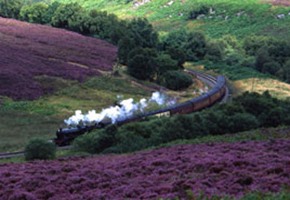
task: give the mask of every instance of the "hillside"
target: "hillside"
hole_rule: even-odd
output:
[[[181,199],[191,199],[202,192],[208,196],[220,196],[229,195],[233,197],[240,197],[249,192],[257,191],[266,192],[275,192],[280,191],[282,186],[289,186],[290,160],[289,150],[290,146],[289,140],[273,140],[269,141],[257,142],[250,141],[230,144],[226,143],[213,143],[194,145],[181,145],[125,155],[116,155],[98,156],[87,158],[65,158],[54,161],[40,161],[18,164],[0,164],[0,199],[112,199],[173,199],[177,196]]]
[[[109,1],[103,0],[96,1],[92,0],[54,0],[63,3],[69,3],[76,2],[88,9],[94,8],[107,11],[116,14],[120,17],[126,19],[137,17],[146,17],[155,27],[162,34],[183,28],[190,30],[199,30],[203,31],[210,37],[218,38],[224,35],[234,35],[240,38],[245,37],[250,34],[266,35],[272,37],[289,38],[289,30],[288,26],[290,18],[288,14],[290,11],[289,7],[278,7],[278,5],[288,5],[289,1],[248,0],[244,1],[224,0],[218,0],[214,1],[210,0],[153,0],[149,1],[139,0],[134,0],[130,1],[122,0]],[[210,8],[210,12],[199,13],[201,7]],[[192,11],[198,14],[195,19],[190,19],[190,14]],[[284,14],[284,17],[280,19],[276,15]]]
[[[227,0],[31,0],[24,2],[41,2],[22,6],[16,17],[12,1],[0,0],[0,17],[7,5],[11,5],[11,16],[33,23],[49,24],[60,29],[8,19],[0,18],[0,152],[25,151],[24,156],[0,160],[0,199],[49,199],[53,200],[72,199],[154,199],[163,200],[180,199],[184,200],[203,199],[213,200],[224,199],[250,200],[255,199],[288,200],[290,195],[290,101],[289,97],[290,91],[290,8],[287,1],[249,0],[241,1]],[[122,99],[130,98],[128,102],[146,102],[152,91],[158,89],[166,70],[176,71],[178,62],[178,69],[197,69],[213,75],[221,74],[227,77],[232,96],[243,93],[238,97],[192,114],[166,117],[152,116],[144,117],[139,121],[121,125],[115,124],[93,130],[78,137],[68,149],[58,148],[55,153],[54,145],[47,141],[56,136],[56,130],[76,124],[75,129],[69,129],[66,134],[78,130],[91,115],[98,116],[96,112],[127,109]],[[174,96],[181,102],[203,93],[208,87],[189,76],[191,86],[175,91],[161,88],[162,92]],[[30,160],[45,159],[43,155],[29,158],[33,153],[56,154],[56,160]],[[150,76],[133,76],[136,65],[138,75],[146,75],[152,65],[156,68]],[[35,137],[43,140],[44,144],[32,143]],[[172,77],[170,83],[178,86],[178,79]],[[95,38],[107,40],[119,47],[118,56],[116,46]],[[56,2],[79,4],[50,4]],[[48,146],[52,147],[50,152],[44,151]],[[144,16],[149,19],[133,19]],[[70,122],[78,122],[64,124],[64,119]],[[81,116],[79,112],[85,113],[90,115]],[[159,109],[154,104],[151,109]],[[189,104],[194,108],[198,104]],[[263,93],[250,93],[246,91]]]
[[[82,81],[89,77],[101,75],[101,71],[108,71],[112,70],[116,57],[116,47],[106,42],[71,32],[46,26],[31,24],[10,19],[0,18],[0,96],[7,96],[16,100],[29,100],[36,99],[55,90],[53,82],[61,83],[63,79]]]
[[[205,0],[196,0],[192,1],[184,0],[173,0],[147,1],[137,0],[127,1],[123,0],[107,1],[79,0],[81,1],[69,0],[54,0],[63,3],[72,3],[76,2],[86,10],[96,9],[117,15],[119,18],[128,20],[138,17],[146,17],[158,32],[160,40],[168,42],[168,36],[184,31],[190,32],[194,31],[202,32],[210,42],[208,46],[214,46],[213,52],[218,51],[219,45],[223,46],[225,49],[220,59],[210,63],[193,63],[193,65],[204,65],[205,70],[214,70],[216,73],[226,75],[232,82],[233,85],[238,87],[233,88],[235,94],[239,94],[249,90],[261,93],[269,89],[271,95],[281,98],[287,98],[290,90],[289,84],[285,84],[288,74],[285,60],[289,57],[286,43],[289,39],[290,31],[289,27],[290,17],[290,7],[287,7],[287,1],[268,1],[252,0],[242,1],[220,0],[215,1]],[[268,63],[267,69],[259,69],[256,67],[257,55],[259,48],[265,44],[265,41],[276,41],[275,48],[269,46],[267,49],[272,54],[267,56],[275,59],[274,63]],[[281,81],[276,81],[279,76]],[[278,43],[284,44],[279,47]]]

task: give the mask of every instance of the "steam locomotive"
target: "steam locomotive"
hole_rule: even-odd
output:
[[[212,105],[224,97],[227,89],[226,84],[226,80],[224,76],[217,76],[214,87],[213,87],[206,93],[198,97],[182,103],[165,108],[150,112],[145,113],[141,115],[132,116],[123,120],[118,121],[115,123],[117,126],[121,125],[135,121],[138,121],[145,118],[149,116],[160,116],[165,115],[169,116],[177,114],[185,114],[201,110]],[[111,123],[108,119],[99,123],[96,123],[92,125],[86,126],[85,125],[81,126],[82,125],[72,128],[66,128],[58,129],[56,133],[56,137],[54,141],[56,145],[61,146],[69,145],[75,138],[83,134],[91,131],[97,129],[103,128]]]

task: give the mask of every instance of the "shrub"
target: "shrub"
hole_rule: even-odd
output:
[[[136,48],[129,53],[128,60],[128,73],[132,76],[138,79],[145,80],[152,80],[154,76],[156,71],[155,62],[155,58],[157,57],[157,53],[155,49],[145,48]]]
[[[218,61],[223,59],[224,55],[224,51],[225,51],[224,47],[222,43],[217,41],[212,41],[207,44],[207,53],[205,57],[207,59],[213,61]]]
[[[208,6],[203,5],[199,7],[194,9],[191,11],[190,12],[188,18],[189,19],[198,19],[196,18],[200,15],[207,15],[209,13],[210,9]]]
[[[41,2],[37,3],[30,5],[32,6],[26,5],[21,8],[20,15],[20,19],[33,23],[35,23],[44,24],[46,21],[44,16],[49,6],[45,3]]]
[[[116,144],[115,133],[117,132],[117,128],[113,125],[111,125],[104,129],[86,134],[79,137],[74,140],[73,145],[73,149],[77,151],[85,152],[93,154],[96,153],[100,153],[106,149]]]
[[[190,75],[183,73],[185,72],[177,71],[168,71],[161,76],[159,80],[160,84],[170,89],[174,90],[178,90],[183,89],[189,86],[193,83],[192,78]]]
[[[42,160],[50,159],[54,159],[56,155],[56,145],[48,141],[41,139],[32,139],[28,144],[25,149],[25,159],[27,160],[44,159]]]
[[[274,61],[269,61],[271,62],[267,62],[263,65],[262,72],[264,73],[268,73],[274,75],[278,72],[281,67],[281,66],[278,62]]]

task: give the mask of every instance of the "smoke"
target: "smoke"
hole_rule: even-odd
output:
[[[175,104],[175,100],[169,99],[166,95],[159,92],[154,92],[149,100],[143,98],[135,103],[133,99],[131,98],[125,100],[121,100],[123,96],[116,96],[119,101],[118,105],[107,108],[98,113],[94,109],[83,115],[81,110],[76,110],[74,115],[64,121],[66,125],[71,126],[76,126],[81,124],[88,125],[94,123],[98,123],[104,120],[110,120],[113,124],[118,121],[123,120],[127,118],[132,116],[138,112],[145,112],[145,110],[149,105],[156,104],[160,106],[162,105],[169,106]]]

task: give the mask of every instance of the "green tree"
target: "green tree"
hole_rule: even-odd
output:
[[[262,36],[251,35],[251,36],[246,37],[243,41],[243,46],[245,50],[248,55],[255,56],[259,49],[260,49],[265,46],[267,46],[269,42],[269,38]]]
[[[156,74],[157,78],[166,72],[166,71],[171,70],[178,70],[179,68],[177,64],[179,63],[176,60],[172,59],[170,55],[168,54],[163,53],[159,53],[157,57],[155,58],[155,62]]]
[[[52,18],[52,22],[51,22],[53,26],[58,27],[65,28],[69,28],[70,24],[73,23],[78,23],[78,21],[80,13],[84,12],[83,8],[77,3],[72,3],[68,4],[63,4],[58,7],[54,13],[54,15]]]
[[[183,89],[189,86],[193,83],[192,78],[191,76],[180,71],[167,71],[160,77],[159,78],[159,83],[164,86],[170,89],[174,90],[178,90]]]
[[[217,41],[212,41],[207,44],[207,48],[206,52],[207,50],[206,56],[205,58],[212,61],[221,61],[223,59],[224,55],[224,47],[222,43]]]
[[[284,64],[283,69],[283,78],[286,82],[290,83],[290,59]]]
[[[136,44],[133,39],[132,39],[129,37],[126,36],[122,38],[118,43],[118,58],[120,63],[123,64],[128,64],[128,57],[129,53],[133,50],[132,49],[136,48]]]
[[[180,66],[178,67],[183,68],[183,64],[185,63],[186,59],[186,54],[184,50],[182,48],[178,47],[168,47],[165,52],[166,53],[170,55],[172,59],[176,60],[177,62],[177,66]]]
[[[207,41],[203,33],[199,32],[187,32],[187,31],[183,29],[178,31],[170,33],[164,40],[161,45],[161,47],[163,51],[167,51],[170,49],[176,48],[183,49],[186,55],[186,60],[195,61],[200,60],[198,59],[203,59],[206,54],[207,50]],[[175,58],[174,56],[171,58]]]
[[[128,55],[132,49],[138,48],[156,48],[158,43],[158,36],[156,31],[154,31],[153,26],[149,23],[147,19],[142,19],[138,18],[133,20],[127,24],[126,30],[122,29],[122,31],[118,34],[120,34],[117,38],[123,35],[123,39],[119,39],[118,46],[118,55],[119,61],[120,63],[128,65],[129,58]],[[116,37],[116,36],[113,31],[112,33],[111,31],[111,38],[112,36]],[[125,23],[121,23],[124,24],[125,26]]]
[[[158,36],[157,32],[153,29],[153,26],[149,23],[147,19],[143,18],[144,19],[138,18],[137,19],[133,19],[128,25],[128,36],[133,39],[136,45],[136,46],[146,48],[153,48],[157,47],[158,40]]]
[[[281,67],[281,66],[278,62],[274,61],[272,61],[264,63],[262,70],[263,73],[268,73],[274,75],[278,72]]]
[[[258,71],[262,71],[263,68],[265,63],[271,62],[271,59],[267,48],[266,47],[262,47],[262,48],[258,50],[256,57],[256,59],[255,66]]]
[[[153,80],[156,73],[156,65],[155,60],[157,56],[157,53],[155,49],[145,48],[136,48],[130,52],[128,60],[128,73],[132,76],[138,79],[145,80]]]
[[[188,59],[192,61],[196,61],[202,59],[203,59],[206,54],[207,50],[207,42],[204,34],[200,32],[192,32],[188,34],[188,36],[187,40],[185,44],[185,49],[187,49],[187,53]]]
[[[21,8],[23,5],[24,4],[22,0],[0,0],[0,16],[2,17],[13,18],[18,19]]]
[[[43,19],[44,23],[48,24],[52,22],[52,17],[53,17],[55,12],[58,8],[61,4],[62,6],[62,4],[56,1],[54,2],[49,4],[48,7],[43,15]]]
[[[47,8],[48,10],[48,6],[46,3],[40,2],[39,3],[35,3],[31,5],[26,5],[21,8],[20,15],[20,19],[26,21],[33,23],[36,23],[43,24],[47,22],[44,15],[45,15]]]

